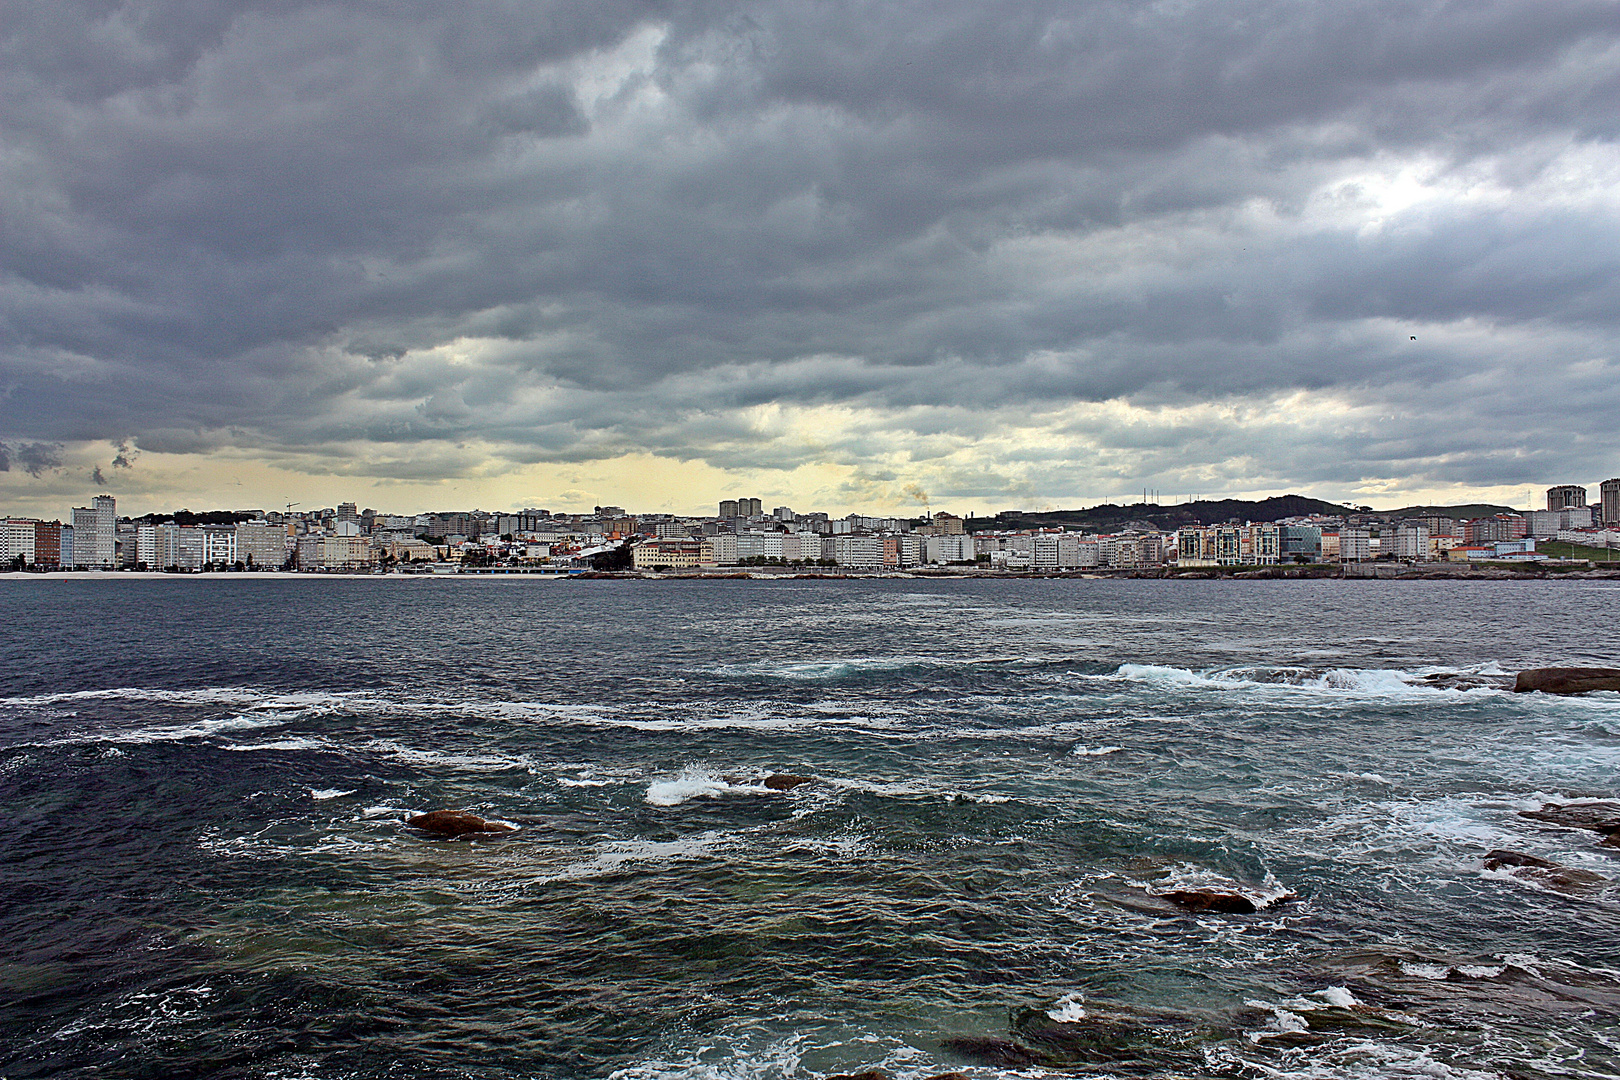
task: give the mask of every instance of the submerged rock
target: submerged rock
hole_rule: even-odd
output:
[[[1049,1067],[1104,1067],[1114,1075],[1163,1077],[1193,1074],[1205,1062],[1203,1051],[1208,1044],[1230,1036],[1233,1032],[1211,1026],[1204,1018],[1169,1011],[1107,1002],[1087,1001],[1082,1008],[1073,1003],[1058,1014],[1038,1008],[1024,1008],[1012,1014],[1011,1035],[1044,1056]]]
[[[489,821],[467,812],[448,810],[437,810],[408,818],[406,824],[412,827],[437,836],[452,837],[474,834],[499,834],[517,831],[515,826],[505,822]]]
[[[1157,895],[1188,911],[1245,914],[1256,913],[1296,897],[1292,891],[1286,891],[1265,895],[1233,887],[1213,886],[1187,886],[1160,890]]]
[[[1256,913],[1260,909],[1251,898],[1239,892],[1212,888],[1174,889],[1159,894],[1187,910],[1202,912],[1240,913],[1245,914]]]
[[[1437,689],[1462,691],[1486,688],[1504,690],[1513,688],[1515,680],[1512,675],[1498,675],[1464,672],[1440,672],[1423,676],[1422,685]]]
[[[1620,833],[1620,802],[1605,801],[1560,804],[1547,802],[1538,810],[1522,811],[1520,816],[1563,826],[1590,830],[1610,834],[1609,841],[1614,842],[1614,834]]]
[[[1012,1040],[993,1036],[959,1036],[942,1040],[941,1047],[984,1065],[993,1066],[1020,1067],[1032,1065],[1046,1064],[1050,1061],[1046,1056]]]
[[[1491,871],[1503,870],[1513,877],[1564,893],[1585,893],[1601,890],[1609,884],[1609,879],[1594,872],[1565,866],[1536,856],[1505,850],[1492,850],[1484,858],[1484,869]]]
[[[771,790],[780,791],[789,790],[798,786],[814,782],[813,778],[787,774],[777,774],[766,777],[763,781],[763,786]]]
[[[1540,692],[1562,695],[1571,695],[1603,690],[1620,691],[1620,669],[1610,668],[1543,668],[1526,670],[1518,673],[1513,689],[1517,692]]]

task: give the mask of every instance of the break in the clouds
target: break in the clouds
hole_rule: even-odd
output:
[[[1610,0],[1509,2],[805,3],[240,0],[0,2],[0,381],[0,490],[14,504],[84,497],[93,480],[146,501],[273,503],[306,489],[404,509],[478,495],[486,505],[575,498],[695,508],[729,485],[825,508],[920,499],[976,506],[1071,504],[1150,487],[1172,494],[1300,491],[1365,501],[1489,493],[1620,475],[1620,6]]]

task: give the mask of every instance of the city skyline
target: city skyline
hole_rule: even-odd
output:
[[[1484,502],[1517,507],[1549,485],[1620,472],[1620,27],[1607,0],[1388,7],[1366,3],[1037,4],[1009,13],[968,4],[884,6],[482,3],[396,13],[351,3],[190,5],[142,0],[112,8],[67,0],[12,11],[0,130],[8,149],[0,259],[0,512],[45,517],[109,491],[130,511],[351,501],[401,510],[616,504],[696,514],[723,491],[838,513],[1073,508],[1158,490],[1164,498],[1299,495],[1377,507]]]

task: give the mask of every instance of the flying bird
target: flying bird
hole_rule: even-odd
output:
[[[1417,339],[1414,334],[1413,336],[1410,336],[1410,340],[1414,341],[1418,340]]]

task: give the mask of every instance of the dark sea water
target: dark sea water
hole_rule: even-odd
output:
[[[150,581],[0,582],[0,1077],[810,1077],[881,1067],[902,1080],[938,1074],[1295,1077],[1620,1077],[1620,887],[1559,890],[1481,866],[1487,850],[1506,847],[1620,880],[1620,848],[1520,816],[1549,800],[1620,797],[1620,694],[1564,699],[1505,693],[1489,675],[1547,664],[1620,664],[1620,587],[1613,583],[1012,581],[566,582],[468,580]],[[402,825],[409,812],[460,807],[522,826],[505,839],[433,841]],[[1260,900],[1295,895],[1256,914],[1186,914],[1158,894],[1193,883],[1230,883]],[[1482,673],[1474,688],[1435,688],[1423,677]],[[778,772],[815,778],[783,793],[760,785]]]

